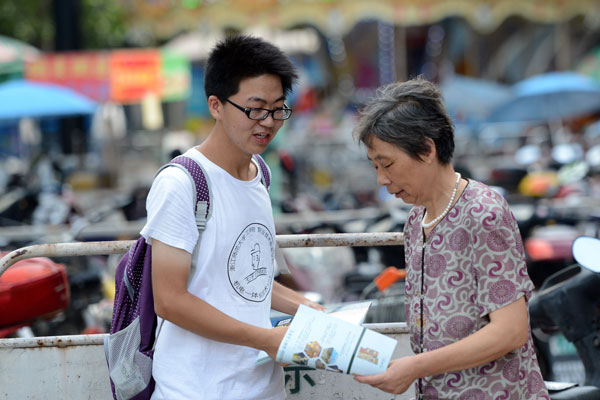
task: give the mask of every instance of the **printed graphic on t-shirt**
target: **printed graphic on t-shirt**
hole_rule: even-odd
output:
[[[228,261],[228,276],[231,284],[235,291],[242,297],[250,301],[260,302],[264,300],[271,290],[273,277],[273,257],[275,244],[273,236],[267,227],[261,224],[255,223],[247,226],[238,237],[231,251]]]

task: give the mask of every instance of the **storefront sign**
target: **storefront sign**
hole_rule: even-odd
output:
[[[111,53],[110,62],[110,96],[112,100],[121,103],[137,103],[147,95],[152,94],[158,95],[160,91],[160,67],[161,65],[160,54],[158,50],[119,50]]]
[[[71,88],[84,95],[94,100],[102,102],[109,100],[110,93],[109,86],[109,76],[110,72],[109,65],[110,52],[81,52],[79,53],[71,53],[49,54],[42,56],[35,60],[26,64],[25,71],[25,75],[26,79],[35,81],[52,83]]]
[[[179,55],[154,49],[122,50],[91,52],[53,53],[46,54],[33,61],[26,64],[25,73],[26,79],[35,81],[53,83],[70,88],[98,102],[112,101],[123,104],[141,103],[144,98],[149,95],[157,97],[162,101],[177,101],[186,99],[189,95],[191,70],[189,62]]]
[[[186,99],[189,95],[191,75],[190,64],[185,58],[180,55],[167,51],[162,50],[161,53],[161,97],[163,101],[178,101]]]

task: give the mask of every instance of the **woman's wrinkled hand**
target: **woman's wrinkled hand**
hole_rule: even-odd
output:
[[[411,356],[398,359],[392,360],[388,366],[388,369],[384,372],[376,375],[362,376],[358,375],[353,378],[358,382],[368,384],[383,391],[394,394],[401,394],[408,390],[414,381],[419,378],[419,377],[414,374],[414,366],[411,362]]]

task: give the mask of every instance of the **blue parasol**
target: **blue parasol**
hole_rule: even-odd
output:
[[[95,110],[97,105],[94,101],[68,88],[57,85],[20,80],[15,80],[0,84],[0,120],[5,120],[18,119],[26,117],[49,117],[92,114]]]
[[[562,120],[583,115],[594,112],[600,111],[600,85],[591,78],[572,72],[552,72],[534,76],[515,84],[513,88],[514,95],[511,99],[494,109],[488,118],[488,122],[533,121],[541,122],[555,120]]]
[[[456,123],[475,123],[484,121],[488,114],[496,107],[504,103],[511,98],[512,93],[508,85],[504,85],[496,82],[479,78],[470,77],[456,74],[446,79],[439,85],[448,111]]]

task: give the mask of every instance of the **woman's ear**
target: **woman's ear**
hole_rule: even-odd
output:
[[[223,106],[221,102],[215,95],[211,95],[207,100],[208,106],[209,111],[212,117],[216,120],[220,120],[222,115]]]
[[[437,148],[436,150],[435,142],[430,138],[426,138],[425,140],[426,144],[429,148],[429,150],[427,154],[423,155],[423,160],[428,164],[432,164],[437,158]]]

